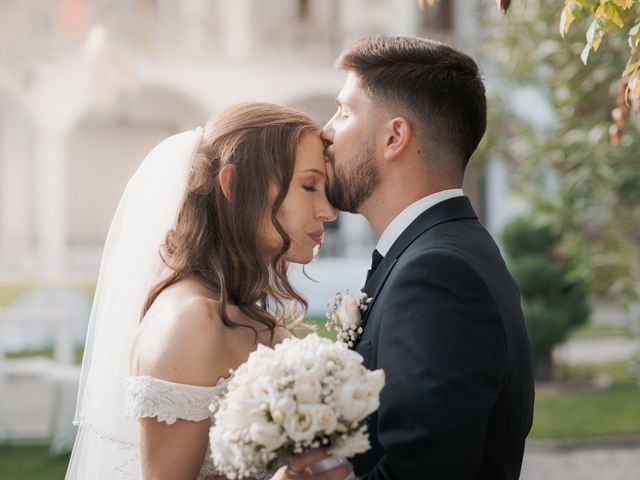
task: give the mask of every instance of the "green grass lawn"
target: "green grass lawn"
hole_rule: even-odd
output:
[[[593,338],[611,336],[620,336],[629,337],[632,335],[631,328],[627,325],[608,325],[587,323],[571,332],[570,338]]]
[[[632,363],[624,361],[619,361],[600,364],[578,365],[556,365],[554,372],[554,381],[570,387],[591,382],[597,378],[608,377],[616,384],[628,384],[633,383]]]
[[[48,446],[0,446],[0,478],[4,480],[63,480],[65,475],[70,456],[70,453],[56,457],[51,457]]]
[[[329,331],[326,327],[326,323],[324,318],[318,317],[312,317],[305,320],[305,324],[309,325],[313,329],[299,329],[296,333],[297,337],[303,338],[309,334],[313,332],[317,333],[319,336],[329,338],[335,341],[336,335],[336,331]]]
[[[72,279],[56,281],[50,281],[42,279],[32,279],[34,280],[10,281],[0,280],[0,306],[8,306],[22,294],[34,288],[52,286],[61,286],[80,289],[86,292],[87,297],[91,302],[94,296],[96,286],[95,281],[84,279]]]
[[[20,352],[10,352],[6,354],[6,358],[25,358],[37,356],[42,356],[50,358],[53,358],[53,350],[54,349],[50,348],[36,350]],[[84,347],[76,347],[75,352],[75,364],[81,364],[84,351]]]
[[[555,393],[538,393],[536,400],[533,427],[529,438],[544,439],[558,439],[596,437],[629,436],[640,436],[640,386],[631,384],[615,385],[608,390],[580,391],[570,391]]]
[[[557,439],[622,436],[640,436],[640,385],[635,381],[628,362],[614,362],[599,365],[560,367],[556,369],[557,386],[551,389],[539,388],[536,395],[534,422],[530,438],[545,439]],[[598,389],[593,386],[593,381],[598,378],[605,379],[612,384],[607,388]]]

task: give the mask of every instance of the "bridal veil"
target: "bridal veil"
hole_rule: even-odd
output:
[[[148,292],[157,281],[164,266],[159,251],[168,230],[174,226],[183,200],[193,159],[202,138],[203,130],[199,128],[169,137],[156,146],[147,156],[127,184],[111,224],[106,241],[86,339],[74,424],[79,427],[66,477],[69,480],[140,478],[138,421],[124,416],[124,389],[129,370],[130,351],[137,332],[142,308]]]

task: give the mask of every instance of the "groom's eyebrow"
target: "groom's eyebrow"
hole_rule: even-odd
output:
[[[351,104],[348,101],[341,98],[336,98],[335,102],[338,109],[349,109],[351,108]]]

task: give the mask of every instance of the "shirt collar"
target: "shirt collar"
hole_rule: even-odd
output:
[[[457,188],[440,191],[422,198],[413,203],[404,209],[400,214],[396,216],[383,232],[378,241],[376,248],[381,255],[385,256],[393,244],[409,225],[421,214],[428,209],[441,202],[455,197],[464,196],[463,189]]]

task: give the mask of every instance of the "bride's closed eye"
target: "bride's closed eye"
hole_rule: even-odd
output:
[[[317,192],[318,189],[314,186],[316,185],[303,185],[304,190],[308,191],[309,192]]]

